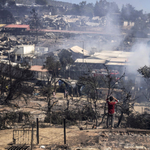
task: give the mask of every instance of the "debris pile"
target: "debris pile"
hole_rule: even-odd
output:
[[[150,143],[149,145],[150,139],[150,135],[146,133],[127,132],[104,132],[100,133],[99,139],[99,143],[101,146],[102,147],[118,150],[121,149],[146,149],[150,147]]]

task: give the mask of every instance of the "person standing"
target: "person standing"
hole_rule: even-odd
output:
[[[107,99],[106,100],[108,104],[108,110],[107,123],[107,127],[108,129],[109,125],[111,119],[111,127],[113,130],[114,125],[115,111],[115,105],[120,101],[118,100],[112,96],[111,96]]]

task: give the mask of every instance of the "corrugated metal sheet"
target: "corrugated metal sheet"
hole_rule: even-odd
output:
[[[5,26],[7,25],[5,24],[0,24],[0,28],[4,27]]]
[[[103,51],[99,52],[94,53],[94,55],[92,56],[101,58],[105,57],[104,58],[106,57],[107,58],[129,58],[133,53],[134,52],[130,52],[116,51]]]
[[[87,63],[92,63],[103,64],[107,61],[103,60],[95,59],[76,59],[75,63],[84,63],[82,62]]]
[[[32,71],[43,72],[47,72],[49,70],[45,69],[41,69],[44,67],[42,66],[34,65],[36,66],[31,66],[30,70]]]
[[[28,25],[22,25],[12,24],[8,24],[10,25],[6,25],[5,28],[20,28],[29,30],[30,28],[30,26]]]
[[[109,62],[104,65],[115,66],[125,66],[130,64],[128,63],[113,63],[115,62],[111,63],[113,62]]]
[[[128,59],[126,58],[110,58],[109,61],[112,62],[118,62],[123,63],[128,61]]]
[[[118,57],[119,55],[120,54],[110,53],[102,53],[98,55],[103,56],[104,56],[112,58],[113,57]]]
[[[109,57],[101,55],[92,55],[92,57],[97,57],[95,58],[105,60],[109,59]]]
[[[75,46],[69,49],[75,53],[80,53],[84,55],[89,56],[89,52],[84,49],[83,51],[83,48],[82,48],[78,46]]]

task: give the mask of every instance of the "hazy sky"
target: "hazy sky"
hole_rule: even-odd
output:
[[[137,10],[142,10],[143,8],[143,13],[148,12],[146,13],[150,13],[150,0],[106,0],[109,2],[116,2],[120,8],[121,8],[123,4],[128,4],[129,3],[134,6]],[[94,3],[94,5],[96,1],[100,1],[98,0],[56,0],[59,1],[68,2],[73,3],[77,3],[78,4],[83,1],[87,1],[87,3]]]

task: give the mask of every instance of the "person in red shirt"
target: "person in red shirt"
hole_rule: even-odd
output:
[[[114,126],[114,121],[115,113],[114,115],[115,111],[115,104],[119,102],[119,100],[118,100],[112,96],[110,96],[108,100],[107,98],[106,100],[108,104],[108,110],[107,123],[107,129],[109,126],[110,120],[111,118],[111,128],[115,127]]]

